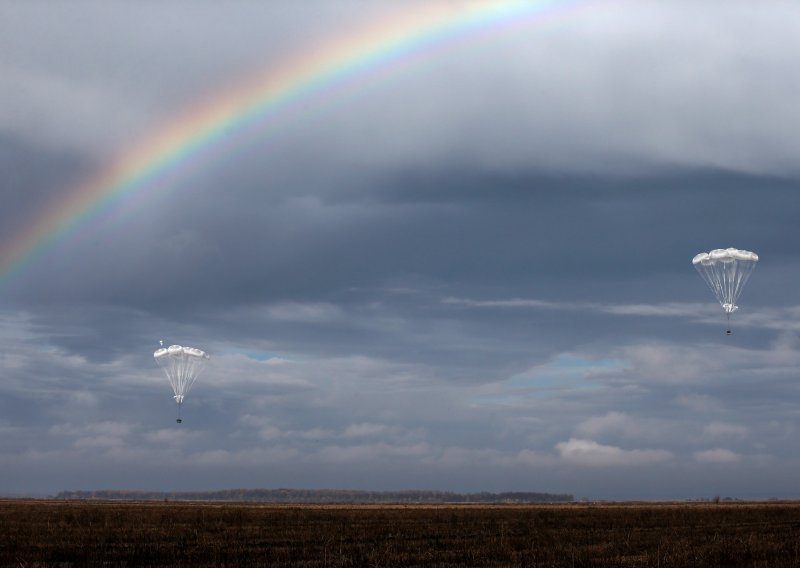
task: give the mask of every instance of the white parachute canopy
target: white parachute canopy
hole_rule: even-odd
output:
[[[164,371],[173,389],[176,402],[180,405],[196,379],[209,360],[209,355],[202,350],[192,347],[183,347],[179,345],[173,345],[166,348],[161,348],[155,351],[153,356],[156,362]]]
[[[698,253],[693,259],[692,263],[712,290],[729,318],[731,313],[738,309],[737,302],[743,288],[754,269],[759,259],[758,255],[753,252],[731,248],[726,249],[716,249],[709,252]]]

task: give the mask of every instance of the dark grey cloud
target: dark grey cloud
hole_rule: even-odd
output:
[[[49,492],[70,488],[196,489],[241,486],[282,486],[555,491],[597,498],[795,495],[798,339],[797,185],[794,99],[795,6],[784,2],[756,10],[746,3],[615,3],[613,11],[597,4],[569,18],[460,44],[328,101],[325,106],[195,169],[145,200],[125,203],[52,247],[0,290],[0,472],[4,492]],[[228,4],[224,22],[214,4],[83,4],[69,6],[7,4],[0,8],[0,68],[13,80],[0,94],[0,162],[9,173],[0,184],[2,235],[11,240],[40,210],[177,113],[254,71],[265,69],[402,6],[390,1],[368,9],[356,3]],[[734,336],[724,337],[724,315],[689,262],[698,251],[731,246],[757,251],[762,258],[734,316]],[[174,428],[172,393],[151,359],[159,340],[200,346],[212,354],[211,364],[188,396],[183,427]],[[31,29],[48,28],[48,41],[32,41]]]

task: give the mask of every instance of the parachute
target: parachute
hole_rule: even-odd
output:
[[[155,351],[153,355],[156,362],[165,373],[174,392],[174,397],[178,406],[178,413],[177,422],[181,424],[180,409],[185,396],[209,359],[209,355],[202,350],[191,347],[183,347],[179,345],[173,345],[166,348],[162,347]]]
[[[698,254],[693,258],[692,263],[716,296],[726,314],[728,322],[727,334],[731,335],[730,324],[730,315],[739,308],[736,303],[746,283],[759,259],[758,255],[753,252],[731,248],[726,249],[716,249],[707,253],[703,252]]]

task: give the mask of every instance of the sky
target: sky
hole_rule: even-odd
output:
[[[280,113],[174,172],[168,168],[57,239],[0,282],[0,495],[29,495],[93,489],[200,490],[265,487],[554,492],[594,499],[643,499],[800,497],[795,475],[800,464],[800,305],[797,215],[800,211],[800,115],[795,97],[800,87],[800,5],[786,1],[589,0],[553,3],[543,14],[440,36],[330,88],[294,97]],[[434,2],[315,0],[304,2],[10,2],[0,3],[0,243],[12,243],[45,213],[136,148],[147,147],[179,116],[225,97],[229,90],[411,15],[469,7],[461,0]],[[761,259],[739,302],[730,337],[721,306],[690,264],[695,253],[728,246],[755,251]],[[212,358],[183,403],[183,424],[176,424],[173,392],[151,355],[161,342],[203,348]]]

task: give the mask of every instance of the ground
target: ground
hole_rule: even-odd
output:
[[[800,502],[740,503],[606,503],[462,505],[283,505],[250,503],[23,500],[0,500],[0,566],[151,565],[198,566],[653,566],[800,566]]]

